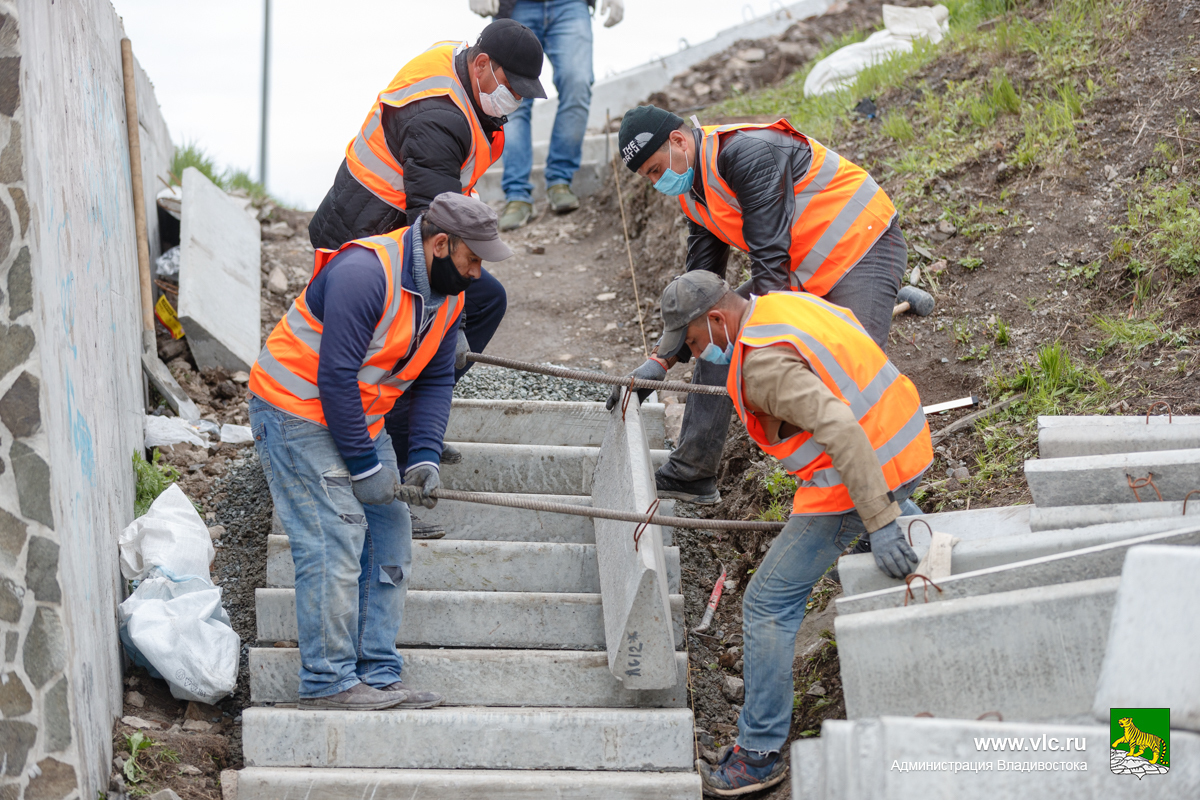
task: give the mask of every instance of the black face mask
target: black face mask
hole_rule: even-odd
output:
[[[445,296],[456,295],[466,290],[473,280],[470,276],[465,276],[460,273],[449,256],[445,257],[434,256],[428,270],[429,283],[431,288],[435,293]]]

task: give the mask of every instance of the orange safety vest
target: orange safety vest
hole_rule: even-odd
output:
[[[385,415],[438,351],[447,332],[463,310],[463,294],[446,297],[430,325],[421,326],[421,296],[402,287],[401,278],[405,253],[410,245],[412,228],[403,228],[386,234],[348,242],[336,251],[317,250],[312,280],[335,255],[355,245],[374,251],[387,278],[387,289],[384,313],[377,324],[357,378],[370,436],[375,437],[383,427]],[[257,397],[286,412],[324,426],[326,422],[317,384],[320,344],[323,325],[307,308],[307,286],[270,334],[251,371],[249,389]],[[419,241],[411,246],[423,246]]]
[[[851,312],[808,293],[783,291],[753,298],[749,317],[738,334],[733,353],[727,387],[738,414],[757,446],[781,461],[784,468],[797,477],[798,485],[793,504],[793,514],[810,515],[840,514],[854,509],[854,504],[828,453],[804,430],[773,444],[768,441],[763,424],[747,405],[744,394],[742,367],[745,347],[792,346],[827,387],[850,408],[872,443],[890,491],[918,478],[933,462],[932,442],[918,393],[913,383],[893,365]]]
[[[442,41],[406,64],[378,96],[359,133],[348,145],[346,151],[347,166],[356,180],[381,200],[397,209],[406,210],[406,204],[402,165],[395,159],[387,145],[382,124],[383,106],[401,107],[425,98],[442,96],[450,98],[466,117],[472,136],[471,148],[461,168],[460,179],[463,194],[471,194],[475,184],[493,163],[499,159],[504,150],[504,135],[502,129],[492,141],[484,131],[473,107],[469,87],[462,86],[454,66],[454,57],[467,44]]]
[[[681,206],[688,217],[728,244],[744,251],[749,250],[743,234],[742,210],[736,196],[718,172],[718,157],[723,136],[734,131],[776,129],[800,138],[810,144],[812,155],[809,170],[794,184],[795,200],[791,228],[791,288],[825,296],[850,269],[856,265],[890,225],[897,214],[892,202],[866,171],[796,130],[784,118],[772,124],[735,124],[702,127],[703,136],[701,157],[706,206],[696,202],[690,191],[680,195]]]

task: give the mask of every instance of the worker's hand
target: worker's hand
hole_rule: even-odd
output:
[[[432,510],[437,504],[437,498],[432,496],[432,492],[438,489],[440,485],[439,469],[431,464],[420,464],[407,470],[404,477],[404,482],[397,492],[397,496],[410,505],[420,505]]]
[[[366,478],[352,481],[352,489],[355,496],[360,502],[366,505],[385,505],[392,502],[395,498],[397,489],[400,485],[399,477],[396,471],[386,466],[382,466],[379,470]]]
[[[604,27],[612,27],[621,22],[623,18],[624,8],[624,0],[603,0],[600,13],[607,14],[607,18],[604,23]]]
[[[469,0],[470,10],[475,13],[483,17],[493,16],[498,13],[499,7],[499,0]]]
[[[917,555],[905,540],[899,525],[895,521],[869,534],[871,548],[877,565],[881,571],[895,579],[903,579],[913,571],[919,562]]]
[[[471,352],[465,333],[460,323],[458,330],[455,357],[455,368],[461,370],[467,366],[467,354]]]
[[[667,370],[661,363],[653,358],[649,358],[630,374],[625,376],[627,379],[631,377],[648,380],[662,381],[666,378]],[[610,411],[616,406],[620,399],[623,387],[617,385],[612,391],[606,403],[606,409]],[[637,389],[639,403],[643,402],[654,390],[646,389]]]

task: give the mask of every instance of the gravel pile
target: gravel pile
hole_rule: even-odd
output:
[[[454,397],[466,399],[584,401],[605,401],[611,392],[611,386],[590,383],[484,365],[476,364],[456,385]]]

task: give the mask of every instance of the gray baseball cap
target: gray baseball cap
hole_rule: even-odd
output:
[[[461,238],[472,251],[483,260],[489,262],[500,262],[512,256],[513,252],[498,236],[498,216],[492,208],[480,200],[458,193],[446,192],[435,196],[424,216],[440,229]]]
[[[705,314],[716,305],[729,289],[728,284],[714,273],[698,268],[673,280],[664,290],[660,302],[664,331],[658,346],[659,356],[667,358],[677,354],[684,342],[688,325]]]

